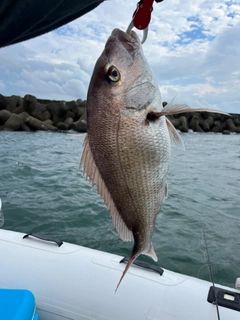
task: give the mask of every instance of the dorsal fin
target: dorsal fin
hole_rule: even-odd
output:
[[[112,218],[113,224],[120,237],[124,241],[134,241],[132,232],[128,229],[120,215],[104,182],[95,163],[90,147],[87,133],[84,141],[83,150],[80,163],[80,167],[83,166],[83,174],[86,174],[86,177],[91,180],[92,186],[96,185],[98,192],[103,199],[106,205],[108,210],[110,210],[110,214]]]

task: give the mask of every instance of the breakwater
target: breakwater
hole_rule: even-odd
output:
[[[86,101],[79,99],[75,101],[58,101],[39,99],[31,95],[27,95],[23,98],[17,96],[5,97],[0,94],[0,130],[9,131],[36,131],[40,130],[59,131],[74,130],[78,132],[86,132],[87,128],[86,115]]]
[[[37,130],[62,131],[73,130],[79,132],[86,132],[87,128],[86,105],[86,100],[79,99],[75,101],[60,101],[41,99],[37,99],[35,96],[27,95],[23,98],[19,96],[14,96],[6,97],[0,94],[0,130],[9,131],[39,131]],[[169,118],[175,128],[182,132],[187,132],[191,130],[195,132],[208,132],[228,134],[233,133],[240,133],[240,114],[223,115],[219,113],[199,112],[194,113],[186,113],[169,116]],[[167,103],[163,102],[164,107]]]

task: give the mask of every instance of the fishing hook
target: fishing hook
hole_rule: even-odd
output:
[[[132,19],[126,31],[129,34],[131,30],[135,27],[139,30],[143,30],[143,37],[141,41],[141,45],[142,44],[146,41],[148,33],[148,26],[150,22],[151,18],[151,14],[153,10],[153,4],[154,0],[144,0],[140,0],[137,5],[137,7],[133,14]],[[155,0],[157,2],[161,2],[164,0]]]
[[[143,30],[143,38],[142,36],[141,44],[142,44],[146,41],[148,33],[148,26],[144,29]],[[128,35],[133,28],[134,28],[134,24],[133,20],[132,20],[129,25],[126,31],[127,34],[128,32]]]

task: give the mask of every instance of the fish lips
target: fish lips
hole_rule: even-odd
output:
[[[118,29],[114,29],[111,35],[108,39],[105,46],[104,53],[106,57],[107,57],[109,61],[117,61],[120,65],[124,65],[125,68],[128,68],[133,64],[135,55],[137,53],[141,50],[141,44],[139,39],[137,35],[134,31],[131,31],[129,35],[123,31]]]
[[[107,48],[110,46],[115,43],[120,44],[121,44],[124,49],[130,54],[134,53],[134,51],[138,51],[141,46],[141,43],[139,38],[135,32],[133,31],[132,30],[129,34],[117,28],[113,30],[112,33],[107,42],[105,48]]]

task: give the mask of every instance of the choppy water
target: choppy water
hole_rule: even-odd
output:
[[[161,267],[208,280],[208,269],[204,267],[205,261],[204,257],[206,252],[202,239],[202,225],[204,225],[212,267],[214,279],[217,283],[233,286],[236,278],[240,275],[240,135],[225,136],[220,134],[190,134],[182,134],[186,147],[186,151],[173,147],[172,160],[168,180],[169,197],[165,201],[158,219],[153,239],[153,244]],[[91,188],[78,169],[79,162],[82,146],[83,136],[71,133],[52,133],[48,132],[26,133],[0,132],[0,195],[5,221],[3,228],[24,232],[34,232],[58,237],[66,241],[125,256],[129,256],[133,244],[122,242],[114,230],[108,213],[95,188]],[[150,263],[151,259],[143,258]]]

